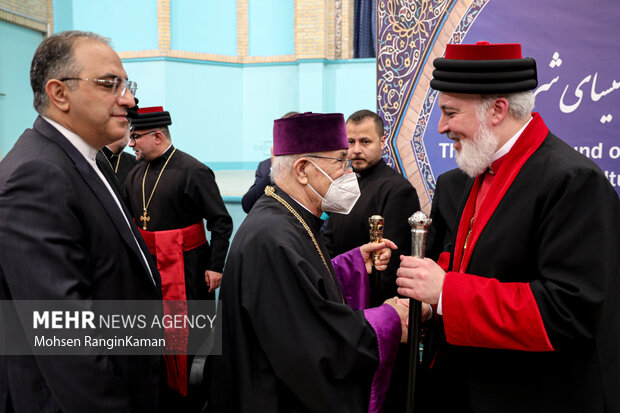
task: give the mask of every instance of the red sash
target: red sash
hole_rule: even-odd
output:
[[[164,316],[188,315],[183,253],[203,245],[206,241],[205,229],[203,223],[198,223],[181,229],[161,231],[145,231],[138,227],[149,249],[150,253],[156,257],[157,265],[161,278]],[[169,387],[187,397],[188,372],[187,367],[187,352],[189,332],[188,328],[164,328],[164,335],[166,340],[165,359]]]

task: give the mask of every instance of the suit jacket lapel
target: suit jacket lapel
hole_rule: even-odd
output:
[[[120,192],[119,188],[119,183],[113,168],[110,162],[104,153],[100,149],[96,154],[96,163],[99,168],[106,178],[111,187]]]
[[[121,205],[122,212],[99,177],[90,165],[73,145],[55,128],[39,116],[34,124],[34,128],[44,136],[59,145],[72,161],[76,167],[78,172],[102,205],[105,211],[114,224],[122,239],[138,258],[147,274],[150,272],[157,287],[159,287],[160,281],[158,272],[152,268],[154,268],[150,254],[144,242],[139,234],[131,229],[132,225],[132,221],[126,208],[123,204],[122,199],[112,184],[111,186],[119,200]],[[129,227],[122,214],[124,214],[130,224]],[[148,263],[142,258],[143,254],[147,259]],[[142,255],[138,249],[137,248],[142,248]],[[138,240],[138,245],[134,240]]]

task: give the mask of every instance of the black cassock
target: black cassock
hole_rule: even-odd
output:
[[[368,412],[373,376],[379,364],[379,353],[376,335],[368,311],[356,311],[344,304],[339,286],[329,274],[309,235],[292,213],[275,199],[265,196],[256,203],[236,234],[229,253],[220,294],[223,312],[218,328],[223,330],[222,356],[212,357],[216,371],[211,380],[213,387],[209,412]],[[319,234],[322,221],[302,207],[277,187],[275,192],[288,202],[309,226],[322,250],[332,275],[334,270]],[[383,337],[384,342],[393,341],[392,350],[397,348],[400,331],[398,326],[397,337]]]
[[[377,164],[357,174],[361,195],[351,212],[347,215],[331,213],[324,234],[325,241],[330,254],[336,255],[368,242],[370,237],[368,219],[371,215],[381,215],[384,219],[384,237],[397,243],[398,249],[393,251],[387,270],[380,272],[374,270],[370,276],[371,293],[370,298],[371,305],[379,305],[389,298],[396,296],[396,273],[400,264],[399,255],[411,255],[411,238],[408,218],[421,208],[415,188],[400,173],[389,167],[382,158]],[[406,349],[407,345],[402,344],[384,408],[386,412],[400,412],[405,410],[408,356]]]
[[[428,235],[425,256],[436,261],[442,252],[449,252],[453,247],[452,243],[458,228],[457,216],[467,188],[469,177],[458,168],[446,172],[442,174],[437,178],[435,191],[432,202],[431,214],[432,222],[428,230]]]
[[[163,172],[148,208],[148,215],[150,219],[147,224],[147,231],[159,231],[183,228],[207,220],[207,228],[211,233],[211,242],[189,251],[184,252],[185,276],[187,299],[212,299],[213,293],[209,294],[203,275],[207,269],[218,272],[222,272],[232,230],[232,220],[226,209],[211,169],[191,156],[177,149],[168,163]],[[140,217],[143,211],[142,182],[148,163],[142,163],[131,171],[127,178],[125,191],[131,213],[138,226],[142,228]],[[145,182],[144,195],[147,203],[160,172],[174,148],[171,146],[163,155],[151,162]]]
[[[435,357],[438,375],[437,398],[431,401],[436,411],[483,412],[620,412],[620,259],[620,202],[616,192],[596,165],[550,133],[537,113],[533,119],[503,159],[485,196],[477,198],[476,193],[483,179],[469,180],[466,191],[468,197],[459,212],[459,224],[450,268],[445,277],[442,290],[442,320],[447,343],[443,343]]]
[[[407,220],[412,214],[420,209],[419,200],[415,189],[404,177],[387,165],[384,161],[380,160],[377,164],[358,174],[358,182],[360,187],[361,195],[351,212],[347,215],[331,213],[324,236],[328,250],[333,257],[370,241],[368,218],[373,215],[382,215],[385,221],[384,237],[389,239],[397,244],[399,250],[393,251],[387,270],[382,272],[373,271],[371,278],[371,305],[378,305],[386,299],[396,296],[396,272],[400,264],[399,255],[411,255],[411,241],[410,228]]]
[[[105,157],[116,176],[118,183],[121,188],[124,188],[124,183],[129,173],[140,161],[137,160],[135,156],[122,150],[119,154],[113,154],[111,150],[107,147],[103,147],[100,151]]]

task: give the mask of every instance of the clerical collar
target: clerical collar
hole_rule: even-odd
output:
[[[161,155],[152,161],[151,162],[153,165],[153,167],[160,163],[164,162],[168,159],[171,154],[173,149],[174,149],[172,143]]]
[[[516,142],[519,137],[532,120],[534,118],[530,118],[530,120],[525,124],[524,124],[522,128],[515,133],[511,139],[506,142],[498,151],[496,151],[491,160],[491,164],[492,163],[502,157],[510,151]]]
[[[315,214],[313,213],[304,205],[293,197],[287,194],[290,198],[307,211],[313,215]]]
[[[316,217],[317,216],[313,213],[305,206],[300,202],[298,201],[293,197],[289,195],[289,197],[307,211],[311,214]],[[325,213],[327,212],[322,211],[322,213],[320,217],[317,217],[322,221],[324,221],[329,218],[329,214]]]
[[[40,116],[57,129],[78,151],[91,165],[96,165],[95,160],[97,152],[97,149],[94,148],[78,135],[72,131],[63,126],[57,122],[45,116],[42,115]]]
[[[323,220],[319,217],[318,217],[307,208],[301,203],[280,188],[274,184],[273,186],[278,194],[285,197],[289,198],[295,202],[290,205],[301,213],[304,213],[304,218],[308,224],[312,226],[315,232],[319,230],[323,223]],[[300,212],[300,208],[296,208],[295,204],[299,205],[302,209]],[[307,211],[308,216],[303,212],[304,210]]]
[[[359,172],[356,172],[356,176],[359,178],[366,176],[370,174],[377,169],[382,162],[384,163],[383,159],[381,157],[378,162],[371,166]]]
[[[101,150],[101,151],[108,159],[112,159],[112,158],[114,155],[114,153],[106,146],[104,146]]]

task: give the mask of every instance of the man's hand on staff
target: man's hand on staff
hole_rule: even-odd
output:
[[[386,270],[391,256],[391,250],[397,249],[397,245],[389,239],[383,238],[380,243],[368,243],[361,246],[360,249],[366,268],[368,274],[371,274],[373,265],[372,253],[381,249],[381,253],[379,257],[374,263],[375,268],[379,271],[383,271]]]
[[[437,304],[441,293],[445,276],[445,271],[431,259],[406,256],[400,256],[401,262],[400,267],[397,272],[397,278],[396,282],[399,288],[397,290],[398,294],[415,299],[424,303],[433,304]]]

